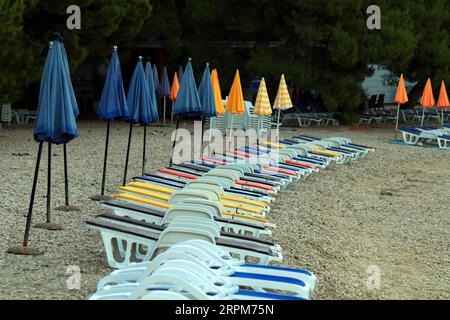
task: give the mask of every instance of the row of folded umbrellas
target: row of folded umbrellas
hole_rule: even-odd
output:
[[[212,117],[223,114],[227,111],[233,114],[243,114],[245,110],[239,70],[237,70],[225,104],[223,104],[217,69],[211,70],[207,63],[198,88],[193,73],[191,58],[189,58],[184,71],[180,66],[179,71],[174,73],[173,81],[170,85],[167,70],[164,66],[161,83],[156,66],[147,61],[144,68],[143,58],[139,57],[129,85],[127,97],[124,89],[117,47],[114,47],[98,110],[98,116],[100,120],[125,120],[135,124],[147,125],[158,120],[157,104],[156,95],[169,96],[173,103],[172,114],[185,114]],[[63,144],[70,141],[78,136],[76,121],[79,112],[75,95],[70,78],[69,65],[61,35],[57,35],[50,43],[48,53],[41,80],[41,84],[34,135],[36,141]],[[254,113],[261,116],[271,114],[272,110],[264,78],[262,78],[259,86]],[[284,76],[282,74],[277,94],[272,109],[285,110],[291,108],[292,104]]]

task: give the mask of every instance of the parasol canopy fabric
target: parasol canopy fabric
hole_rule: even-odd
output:
[[[117,51],[117,47],[114,47],[105,82],[101,98],[97,112],[99,120],[107,120],[120,119],[127,120],[129,117],[129,112],[127,103],[122,79],[120,63]]]
[[[198,91],[200,100],[202,107],[202,114],[206,116],[212,117],[216,117],[216,108],[214,94],[212,86],[212,82],[210,74],[209,64],[207,64],[203,73],[199,87]]]
[[[164,66],[160,85],[159,86],[158,90],[158,94],[162,96],[169,96],[171,92],[170,84],[166,66],[165,68]]]
[[[153,79],[154,89],[155,93],[159,92],[159,90],[160,82],[157,67],[155,63],[153,66]]]
[[[433,95],[431,83],[430,78],[428,78],[421,98],[420,104],[424,107],[434,107],[435,103],[434,97]]]
[[[450,107],[450,105],[444,81],[442,81],[441,84],[439,96],[437,104],[438,109],[439,108],[446,108]]]
[[[144,72],[142,57],[139,57],[137,64],[131,79],[129,88],[127,100],[130,113],[130,122],[136,124],[140,124],[147,125],[156,121],[157,121],[158,117],[156,110],[152,105],[151,97],[149,89]]]
[[[179,83],[178,79],[177,72],[175,72],[170,93],[170,96],[169,96],[172,101],[176,100],[178,94],[179,88]]]
[[[180,64],[178,71],[178,80],[181,85],[182,80],[184,76],[184,74],[182,66]]]
[[[226,109],[232,114],[243,114],[245,110],[244,102],[241,84],[239,72],[239,70],[237,70],[235,76],[226,104]]]
[[[149,93],[150,95],[151,107],[154,113],[157,114],[157,105],[155,89],[154,82],[153,72],[151,63],[149,58],[148,57],[145,67],[145,77],[146,83],[148,87]]]
[[[282,111],[284,111],[288,109],[293,107],[292,103],[285,80],[284,74],[282,74],[276,98],[274,103],[273,108]]]
[[[264,78],[262,78],[258,91],[255,103],[254,110],[254,114],[259,116],[263,116],[272,114],[272,111],[270,102]]]
[[[218,72],[215,68],[211,73],[211,78],[214,95],[216,111],[216,115],[223,115],[225,112],[224,104],[222,98],[219,80],[218,76]]]
[[[48,142],[56,144],[64,144],[69,142],[79,136],[76,123],[76,117],[78,114],[78,108],[71,81],[65,51],[62,47],[61,39],[57,37],[50,45],[41,80],[40,90],[34,130],[34,139],[39,142]]]
[[[404,104],[404,103],[408,102],[408,98],[405,86],[404,77],[403,79],[403,74],[401,74],[398,84],[396,94],[394,100],[395,103],[398,104]]]
[[[174,105],[173,114],[202,114],[202,107],[196,85],[194,77],[191,63],[191,59],[189,59],[185,69],[184,75],[180,85],[179,91]]]

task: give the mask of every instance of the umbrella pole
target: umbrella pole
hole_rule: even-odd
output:
[[[65,205],[68,206],[69,206],[69,194],[68,177],[67,158],[67,153],[66,142],[63,146],[64,162],[64,172],[65,180],[64,178],[65,186]]]
[[[146,143],[147,127],[148,126],[144,125],[143,142],[143,147],[142,164],[142,175],[146,174],[145,173],[146,154]]]
[[[171,126],[173,126],[173,116],[174,116],[173,112],[174,102],[175,104],[174,100],[172,100],[171,111]]]
[[[201,145],[200,156],[203,157],[203,149],[204,137],[203,139],[204,133],[204,117],[202,114],[201,119]]]
[[[423,111],[421,121],[421,126],[423,126],[425,115],[425,109],[423,106]]]
[[[444,111],[442,107],[441,112],[441,125],[445,124],[444,123]]]
[[[124,172],[123,180],[122,185],[125,186],[126,184],[127,176],[127,172],[129,159],[130,147],[132,135],[132,126],[133,126],[132,122],[130,122],[130,126],[129,133],[127,149],[125,165]]]
[[[397,110],[396,123],[395,138],[394,138],[396,141],[398,129],[399,119],[400,108],[400,104],[398,104]]]
[[[27,217],[26,225],[23,243],[23,246],[26,247],[28,246],[29,235],[31,226],[32,216],[33,209],[35,196],[38,177],[41,158],[43,143],[44,142],[39,142],[39,145],[37,158],[33,182],[32,189]]]
[[[170,166],[172,166],[173,162],[173,154],[176,143],[178,130],[179,126],[180,119],[180,115],[177,115],[177,122],[175,131],[175,135],[172,147],[172,149],[170,161]]]
[[[107,161],[108,153],[109,138],[110,128],[110,120],[108,120],[107,123],[107,128],[105,146],[104,161],[103,165],[102,180],[101,191],[101,195],[102,197],[105,193],[106,172]]]
[[[163,101],[163,123],[165,126],[166,122],[166,97],[164,94]]]
[[[47,196],[46,211],[46,215],[47,223],[51,223],[51,156],[52,158],[51,149],[51,144],[52,143],[48,142],[48,164],[47,183]]]
[[[280,134],[279,135],[280,120],[280,116],[281,110],[278,110],[277,121],[277,130],[278,138]]]

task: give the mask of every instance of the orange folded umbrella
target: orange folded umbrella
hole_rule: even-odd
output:
[[[170,93],[170,99],[173,101],[175,101],[178,94],[179,88],[179,83],[178,79],[177,72],[175,72],[173,81]]]
[[[446,108],[450,107],[450,105],[445,86],[444,81],[442,81],[441,84],[439,96],[437,104],[438,109],[439,108]]]
[[[244,102],[241,84],[239,73],[239,70],[237,70],[236,73],[227,101],[226,105],[227,111],[228,109],[231,114],[243,114],[245,110],[244,106]]]
[[[420,104],[424,107],[434,107],[435,103],[434,97],[433,95],[431,83],[430,78],[428,78],[423,93]]]
[[[216,113],[217,115],[221,115],[225,113],[225,110],[221,94],[220,86],[219,82],[218,73],[216,69],[213,69],[211,73],[211,77],[213,90],[216,108]]]
[[[403,104],[407,102],[408,102],[408,98],[406,90],[404,81],[403,74],[401,74],[398,84],[397,90],[394,101],[398,104]]]

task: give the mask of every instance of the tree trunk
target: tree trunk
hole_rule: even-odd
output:
[[[405,105],[405,108],[411,109],[415,107],[420,102],[419,100],[422,94],[422,90],[424,86],[425,82],[421,81],[420,81],[409,91],[408,96],[408,101]]]

